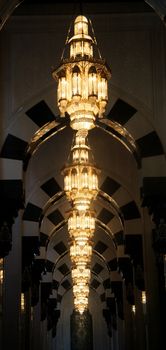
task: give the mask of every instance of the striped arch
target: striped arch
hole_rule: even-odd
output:
[[[1,165],[3,169],[3,178],[0,182],[3,189],[6,188],[5,194],[10,187],[10,192],[17,198],[19,193],[21,203],[23,196],[23,167],[26,171],[31,156],[37,151],[40,145],[58,132],[64,130],[68,122],[68,117],[62,122],[59,117],[55,117],[54,107],[44,98],[33,106],[29,106],[16,114],[14,122],[8,129],[6,138],[1,151],[0,158]],[[140,151],[142,163],[141,176],[141,182],[148,181],[149,177],[156,176],[156,167],[158,177],[162,176],[163,163],[165,165],[165,158],[163,148],[159,138],[157,134],[142,113],[128,103],[118,97],[113,103],[111,110],[107,117],[107,120],[101,120],[99,127],[108,133],[115,136],[117,140],[129,147],[139,166],[138,154],[135,150],[135,144]],[[100,220],[109,227],[113,228],[114,235],[118,245],[117,254],[118,258],[128,253],[133,258],[138,255],[132,247],[138,244],[140,253],[142,245],[140,215],[136,205],[132,198],[126,201],[126,191],[119,189],[115,180],[110,182],[108,177],[103,182],[100,190],[116,200],[124,217],[125,225],[125,230],[122,229],[115,215],[111,218],[110,210],[105,204],[98,215]],[[29,202],[26,207],[23,218],[24,236],[38,236],[38,222],[44,206],[47,201],[47,191],[41,195],[43,199],[41,205],[41,196],[35,198],[35,203]],[[56,216],[55,223],[58,219],[56,218],[64,215],[58,209],[55,213],[45,219],[50,226],[52,224],[49,219]],[[42,259],[44,255],[44,247],[40,250]],[[45,232],[41,232],[43,240]],[[109,185],[109,189],[104,189]],[[112,194],[111,185],[114,192]],[[155,171],[153,169],[155,163]],[[63,189],[59,188],[60,192]]]
[[[104,180],[101,186],[101,191],[104,195],[101,203],[101,197],[96,202],[97,222],[99,226],[96,231],[94,243],[94,250],[103,257],[110,269],[110,277],[112,282],[117,282],[122,280],[122,276],[119,272],[123,272],[122,265],[118,265],[122,260],[129,259],[129,254],[126,255],[124,243],[127,238],[133,236],[134,230],[135,231],[136,238],[138,233],[141,238],[141,218],[137,205],[132,199],[127,191],[118,183],[113,179],[107,176]],[[68,235],[65,218],[66,205],[70,205],[65,200],[60,187],[55,178],[51,178],[42,184],[38,192],[33,194],[33,202],[28,203],[23,216],[25,225],[27,225],[26,232],[30,231],[29,222],[32,230],[33,218],[36,216],[34,224],[34,231],[40,229],[40,242],[41,246],[40,251],[41,253],[39,259],[44,259],[46,262],[46,267],[47,273],[52,279],[53,285],[57,283],[59,271],[56,267],[53,278],[52,274],[56,261],[64,259],[70,260],[67,253],[68,247]],[[113,255],[109,249],[110,243],[110,237],[107,241],[107,234],[101,234],[105,227],[114,232],[111,240],[115,238],[115,242],[117,247],[117,251]],[[40,207],[36,207],[36,198],[40,198],[40,203],[44,206],[44,210]],[[110,288],[110,282],[107,282],[108,278],[105,279],[106,290]],[[113,211],[108,198],[112,198],[114,206]],[[104,302],[104,292],[99,294]],[[97,265],[98,263],[95,255],[93,255],[93,259],[95,259]],[[61,203],[55,201],[60,198]],[[68,264],[70,271],[70,265],[68,260],[67,266]],[[120,219],[116,217],[116,216],[120,215]],[[65,285],[69,285],[67,281]]]
[[[37,97],[33,106],[31,101],[20,111],[13,117],[14,122],[8,128],[2,147],[0,156],[2,165],[6,170],[3,179],[11,179],[11,168],[15,170],[12,173],[13,179],[22,179],[22,168],[21,163],[24,162],[24,169],[26,169],[29,160],[34,151],[45,141],[52,135],[63,129],[68,122],[68,117],[63,121],[54,114],[55,106],[51,105],[46,96],[47,92],[44,93],[42,101],[37,99]],[[139,111],[136,107],[117,97],[113,102],[114,103],[106,119],[101,120],[97,125],[101,128],[115,137],[120,141],[128,145],[128,141],[133,148],[132,150],[134,157],[138,158],[137,152],[135,146],[139,146],[138,147],[142,161],[142,177],[152,176],[154,172],[154,162],[156,165],[155,169],[163,169],[163,164],[165,164],[164,151],[159,137],[151,124],[145,117],[143,113]],[[163,176],[159,172],[157,176]],[[50,91],[55,88],[51,86]]]
[[[68,122],[68,117],[62,122],[60,118],[55,116],[54,107],[47,99],[43,98],[43,100],[38,101],[32,106],[26,107],[16,115],[13,123],[8,129],[1,152],[1,162],[3,169],[3,184],[11,188],[16,196],[16,184],[22,184],[23,180],[23,168],[26,171],[30,159],[44,142],[61,131],[63,136],[63,132]],[[116,136],[116,140],[127,146],[139,165],[139,156],[135,149],[138,148],[140,152],[142,164],[141,174],[141,179],[153,176],[153,172],[154,164],[157,164],[158,171],[157,175],[162,176],[163,161],[165,163],[164,151],[158,135],[142,113],[128,103],[118,97],[114,102],[110,112],[106,120],[102,120],[98,123],[98,127],[112,136]],[[141,203],[137,204],[125,188],[107,174],[103,175],[100,194],[96,205],[97,219],[105,225],[113,232],[117,246],[117,259],[130,255],[132,259],[138,259],[138,254],[133,246],[139,247],[139,255],[142,247],[142,226],[139,208]],[[23,217],[24,236],[39,236],[39,221],[41,221],[41,230],[40,234],[41,248],[40,258],[43,259],[46,254],[46,249],[45,245],[48,240],[48,232],[53,231],[56,225],[60,225],[65,218],[65,211],[69,208],[69,204],[65,200],[62,204],[63,198],[63,191],[56,178],[52,177],[42,184],[38,190],[30,197],[25,209]],[[95,246],[98,245],[99,253],[107,243],[106,238],[100,239],[102,230],[100,228],[96,234],[96,239]],[[59,192],[61,193],[57,202],[55,197],[47,211],[47,202]],[[110,209],[111,204],[108,198],[112,198],[119,208],[114,208],[113,213]],[[106,247],[101,253],[111,265],[111,263],[108,259],[109,254]],[[58,202],[58,207],[54,210],[53,206]],[[44,207],[47,213],[42,217]],[[105,201],[103,197],[101,194],[105,194]],[[113,262],[116,257],[112,257]]]
[[[62,298],[64,294],[68,289],[72,288],[71,271],[71,266],[69,256],[69,254],[62,254],[62,258],[61,256],[56,266],[53,266],[53,284],[56,290],[57,294],[60,294]],[[96,291],[99,295],[100,296],[104,294],[106,289],[110,286],[110,282],[108,283],[108,279],[110,281],[111,271],[110,270],[108,266],[106,266],[104,259],[99,258],[98,254],[94,255],[93,254],[92,263],[92,268],[91,287],[96,290]],[[105,300],[100,300],[103,301]]]
[[[119,212],[123,214],[123,220],[125,220],[125,235],[133,234],[134,230],[136,235],[142,233],[141,223],[141,219],[139,211],[136,203],[132,199],[127,191],[118,183],[114,180],[109,177],[106,177],[101,186],[102,192],[106,193],[108,197],[112,197],[115,202],[118,202]],[[27,205],[23,216],[24,224],[24,232],[25,236],[29,231],[33,235],[38,235],[38,222],[42,214],[42,208],[36,205],[36,198],[40,199],[40,203],[47,207],[47,202],[51,203],[51,198],[56,196],[56,193],[61,192],[60,186],[56,182],[55,178],[51,178],[44,183],[39,190],[39,193],[35,193],[33,199],[34,203],[30,202]],[[114,213],[111,212],[109,206],[103,206],[101,210],[97,200],[96,202],[97,206],[97,219],[103,222],[103,224],[108,226],[114,234],[117,245],[124,245],[124,237],[123,228],[120,222],[119,218],[117,219]],[[58,202],[58,209],[53,210],[52,207],[50,212],[43,219],[43,223],[44,225],[40,228],[41,232],[42,240],[47,240],[48,232],[48,227],[50,232],[55,229],[55,226],[60,225],[65,219],[65,211],[68,210],[69,202],[61,203],[60,205]],[[53,201],[54,208],[55,202]],[[56,192],[54,195],[54,191]],[[46,228],[46,232],[44,231]]]
[[[110,111],[107,116],[107,120],[102,120],[102,122],[109,133],[111,126],[108,124],[112,121],[115,121],[115,123],[119,124],[125,128],[132,136],[138,148],[142,162],[142,178],[147,177],[155,176],[156,170],[158,168],[158,176],[163,176],[162,172],[163,166],[165,162],[164,150],[158,134],[149,120],[149,111],[145,111],[141,106],[141,108],[127,102],[121,98],[117,97],[112,100],[112,106]]]

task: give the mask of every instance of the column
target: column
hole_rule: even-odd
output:
[[[134,315],[132,313],[132,305],[130,304],[129,303],[125,297],[124,304],[124,309],[125,327],[125,348],[128,350],[133,350],[134,348],[134,332],[133,317]]]
[[[3,317],[3,291],[4,283],[3,285],[4,277],[4,259],[2,258],[0,258],[0,348],[2,348],[2,343],[3,327],[3,323],[2,325]]]
[[[158,279],[158,275],[155,256],[154,251],[152,245],[152,223],[150,217],[146,208],[143,209],[144,229],[144,252],[145,274],[145,283],[147,298],[147,320],[148,340],[147,349],[150,350],[162,349],[161,338],[161,334],[160,311],[159,298]]]
[[[142,293],[136,286],[135,291],[135,304],[136,308],[135,317],[136,337],[136,349],[139,350],[147,350],[146,347],[146,332],[144,315],[143,311],[142,298]]]
[[[4,268],[5,272],[4,279],[4,288],[3,311],[3,348],[6,349],[14,348],[18,350],[20,349],[20,329],[19,325],[20,317],[20,305],[21,299],[20,301],[21,291],[21,231],[22,233],[21,227],[22,223],[21,222],[21,217],[22,213],[20,212],[13,226],[12,233],[13,238],[12,249],[8,256],[4,260]]]
[[[118,340],[119,346],[118,350],[125,350],[124,337],[124,320],[122,320],[119,316],[117,320],[118,332]]]
[[[88,310],[83,313],[82,315],[77,312],[74,310],[71,316],[70,322],[71,338],[71,350],[78,350],[76,349],[82,350],[86,349],[87,350],[93,350],[93,334],[92,317]]]
[[[39,297],[39,302],[33,308],[33,313],[32,330],[32,350],[36,350],[40,349],[40,336],[41,318],[40,301],[40,295]]]

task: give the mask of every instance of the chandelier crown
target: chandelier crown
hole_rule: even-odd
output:
[[[83,57],[87,56],[88,57],[93,57],[93,47],[92,45],[94,42],[91,36],[89,35],[88,34],[88,19],[84,16],[77,16],[74,22],[74,36],[69,39],[68,43],[70,43],[70,58]]]

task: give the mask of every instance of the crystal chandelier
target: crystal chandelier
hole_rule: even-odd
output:
[[[62,171],[64,178],[64,190],[69,201],[72,207],[69,213],[68,226],[71,264],[72,262],[71,274],[73,282],[73,289],[74,303],[75,309],[82,314],[88,307],[88,300],[90,279],[91,275],[90,268],[92,253],[93,237],[95,229],[95,212],[92,208],[98,192],[98,178],[100,171],[95,165],[91,149],[88,143],[87,137],[89,130],[95,127],[95,122],[96,118],[102,118],[108,101],[108,81],[111,76],[111,71],[104,60],[101,57],[91,23],[85,16],[77,16],[74,22],[74,33],[70,38],[70,31],[69,31],[65,47],[60,65],[53,73],[54,79],[58,81],[57,98],[58,105],[60,112],[60,116],[64,117],[66,112],[69,115],[71,128],[75,130],[75,135],[68,160]],[[68,56],[64,57],[65,50],[68,51]],[[89,24],[91,31],[92,36],[89,33]]]
[[[74,34],[71,38],[67,40],[66,46],[69,47],[69,57],[63,58],[59,67],[53,72],[53,76],[58,82],[57,96],[58,104],[61,116],[64,116],[66,111],[69,114],[71,127],[76,130],[89,130],[95,127],[94,123],[97,116],[102,117],[105,110],[108,99],[108,80],[111,76],[110,68],[106,65],[105,60],[102,59],[97,47],[96,39],[93,34],[93,39],[88,33],[88,27],[89,23],[87,18],[84,16],[78,16],[74,22]],[[99,57],[94,57],[94,51],[97,51]]]

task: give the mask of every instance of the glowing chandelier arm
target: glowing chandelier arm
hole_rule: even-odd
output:
[[[65,117],[63,121],[58,118],[55,119],[55,121],[52,121],[46,124],[42,127],[34,134],[29,143],[28,147],[26,151],[25,156],[23,163],[23,168],[25,172],[28,166],[29,162],[29,161],[32,155],[34,155],[43,143],[44,143],[52,137],[56,135],[58,133],[64,130],[69,123],[68,118],[69,117]]]
[[[100,190],[99,189],[98,197],[97,197],[100,201],[104,200],[103,201],[107,202],[110,207],[111,207],[114,212],[115,210],[115,214],[118,219],[120,222],[120,224],[122,228],[123,231],[124,229],[124,218],[123,214],[115,200],[110,196],[106,193]]]
[[[65,198],[65,193],[64,191],[60,191],[58,192],[52,197],[47,201],[43,208],[42,213],[39,219],[39,229],[40,229],[42,222],[43,219],[50,207],[54,205],[57,205],[60,201],[61,200]]]
[[[67,219],[63,219],[65,220],[62,220],[59,224],[54,227],[49,236],[49,240],[54,237],[54,235],[64,227],[67,223]]]
[[[1,0],[0,3],[0,19],[1,17],[0,26],[0,30],[1,30],[6,22],[13,12],[24,0]]]
[[[142,167],[141,166],[141,157],[138,148],[134,139],[132,136],[123,126],[116,122],[111,120],[105,119],[101,119],[103,120],[96,120],[95,124],[96,126],[116,139],[133,155],[137,163],[138,168]]]
[[[96,223],[100,228],[104,230],[107,235],[111,238],[114,246],[114,251],[116,256],[117,244],[115,238],[110,228],[100,220],[98,219],[96,219]]]

